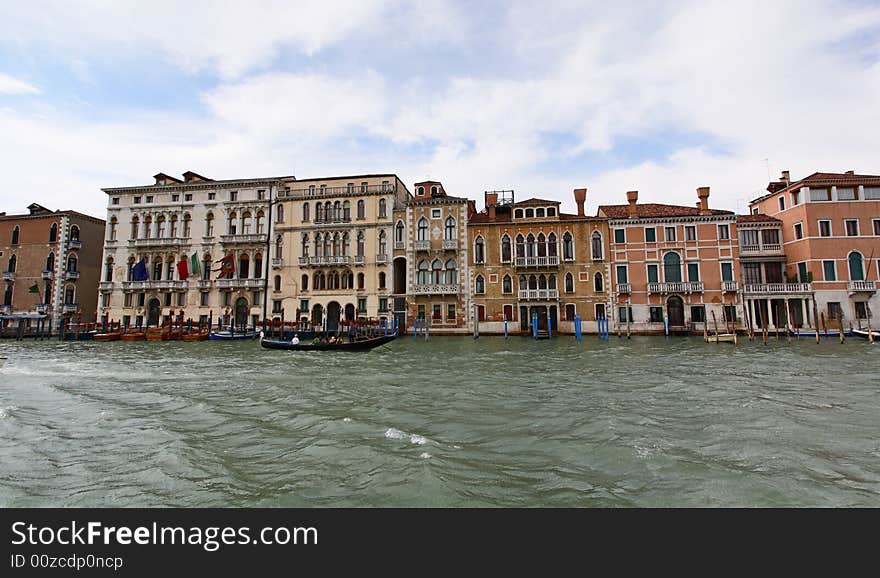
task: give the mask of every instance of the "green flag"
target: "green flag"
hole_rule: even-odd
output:
[[[191,276],[198,277],[200,273],[200,269],[199,264],[197,253],[193,253],[190,259],[190,270],[191,268],[190,274]]]
[[[39,293],[39,289],[37,284],[35,284],[29,288],[29,293],[34,293],[38,294]]]

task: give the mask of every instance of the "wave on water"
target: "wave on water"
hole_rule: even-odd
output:
[[[403,432],[395,428],[388,428],[385,432],[385,437],[391,439],[403,439],[407,435]]]
[[[411,444],[418,445],[425,445],[429,441],[426,437],[416,434],[410,434],[395,428],[388,428],[385,432],[384,436],[389,439],[404,439],[409,438]]]
[[[432,455],[426,452],[422,452],[419,457],[423,459],[429,459],[433,456]]]
[[[16,406],[9,405],[11,406],[0,407],[0,419],[5,419],[11,416],[13,412],[20,409]]]

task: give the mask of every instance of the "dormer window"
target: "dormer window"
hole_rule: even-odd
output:
[[[438,186],[432,186],[431,189],[431,194],[432,196],[436,195],[438,190],[437,187]]]
[[[546,211],[547,217],[555,217],[556,215],[556,211],[555,207],[548,207]]]
[[[534,209],[530,208],[527,208],[525,211],[525,218],[534,218]]]
[[[545,215],[545,209],[543,208],[539,208],[537,209],[536,210],[536,217],[543,218]]]
[[[514,213],[514,218],[520,219],[523,218],[523,210],[521,209],[516,209]]]
[[[418,187],[417,188],[417,196],[424,196],[424,187],[420,186]]]
[[[161,178],[157,180],[157,185],[163,186],[166,184],[166,180],[163,178]]]
[[[135,196],[133,199],[133,204],[140,204],[141,202],[141,197],[139,196]]]

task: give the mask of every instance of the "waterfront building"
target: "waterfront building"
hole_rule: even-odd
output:
[[[845,325],[866,326],[868,313],[880,309],[880,298],[877,294],[880,263],[880,176],[857,174],[852,171],[841,173],[817,172],[793,182],[788,171],[783,171],[780,180],[769,183],[766,194],[750,202],[752,216],[772,217],[778,221],[785,258],[785,278],[780,280],[781,284],[765,288],[765,294],[791,302],[798,297],[814,299],[820,323],[823,316],[828,328],[837,327],[837,319],[842,318]],[[807,306],[802,314],[796,307],[792,312],[792,320],[808,319],[812,308]],[[785,322],[785,309],[780,307],[781,324]]]
[[[29,213],[10,215],[0,212],[0,264],[3,270],[3,297],[0,303],[0,314],[38,313],[47,315],[53,329],[57,329],[62,318],[72,318],[77,321],[90,322],[95,321],[97,288],[101,265],[101,251],[104,221],[75,211],[52,211],[34,202],[28,207]]]
[[[598,215],[607,219],[611,234],[610,257],[613,270],[611,281],[615,307],[612,311],[612,330],[646,333],[662,333],[668,328],[672,332],[702,332],[708,320],[710,330],[717,319],[719,330],[739,320],[737,262],[739,254],[735,212],[708,208],[709,187],[697,188],[698,205],[694,207],[651,203],[638,204],[638,191],[627,192],[627,205],[604,205],[599,207]]]
[[[412,195],[395,174],[373,174],[292,180],[288,181],[278,197],[272,251],[271,318],[298,321],[301,325],[335,331],[341,321],[350,322],[360,318],[390,321],[392,292],[392,240],[394,233],[393,215]]]
[[[231,321],[239,326],[256,324],[263,318],[270,223],[270,202],[288,178],[268,178],[215,180],[187,171],[180,180],[164,173],[154,175],[154,184],[102,189],[108,200],[106,231],[104,237],[103,273],[100,285],[100,318],[137,326],[161,324],[170,317],[203,322],[221,320],[226,327]],[[225,258],[228,274],[218,279],[218,262]],[[146,266],[146,279],[139,279],[135,273],[138,262]]]
[[[394,212],[393,312],[400,326],[412,328],[416,324],[430,332],[443,333],[467,332],[470,320],[468,281],[469,277],[468,209],[467,198],[448,196],[442,184],[437,181],[425,181],[414,184],[415,194]]]
[[[489,191],[485,193],[485,207],[481,212],[471,211],[468,224],[468,241],[470,254],[469,289],[473,314],[481,332],[502,333],[506,321],[510,332],[530,333],[535,318],[540,332],[574,333],[574,315],[580,315],[584,331],[597,332],[596,318],[604,318],[609,314],[610,298],[607,218],[586,216],[584,212],[586,189],[575,189],[574,196],[578,211],[577,215],[560,213],[560,201],[532,198],[517,202],[512,191]]]

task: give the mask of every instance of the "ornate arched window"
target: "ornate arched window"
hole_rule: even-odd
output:
[[[681,262],[680,256],[675,252],[668,252],[663,256],[664,270],[664,281],[668,283],[682,281]]]
[[[76,255],[72,254],[68,256],[66,270],[72,272],[78,271],[78,260]],[[13,254],[13,259],[15,257]]]
[[[110,219],[108,227],[108,241],[115,241],[117,236],[117,232],[118,220],[115,216]]]
[[[255,253],[253,261],[253,278],[262,278],[263,266],[263,258],[261,253]]]
[[[594,291],[598,293],[599,292],[603,292],[604,288],[604,282],[602,273],[598,272],[594,274]]]
[[[70,240],[75,241],[81,240],[80,239],[80,230],[78,226],[73,224],[70,228]]]
[[[418,221],[417,228],[417,240],[422,241],[428,240],[428,220],[423,217]]]
[[[358,273],[357,280],[357,289],[359,290],[363,290],[364,288],[365,278],[364,273],[360,272],[362,273]]]
[[[573,275],[569,272],[567,272],[564,279],[565,285],[565,290],[568,294],[574,292],[574,280]]]
[[[519,233],[516,238],[516,258],[524,258],[526,255],[525,242],[524,237]]]
[[[386,217],[387,213],[387,202],[385,198],[380,198],[378,205],[378,218],[382,218]]]
[[[276,210],[276,223],[283,223],[284,221],[284,205],[282,204],[278,204]]]
[[[280,234],[276,236],[275,243],[275,253],[274,258],[279,259],[283,258],[283,238]]]
[[[156,220],[156,238],[159,239],[165,238],[165,228],[166,220],[165,216],[159,215]]]
[[[172,215],[170,219],[169,226],[169,238],[176,238],[177,236],[178,219],[177,215]]]
[[[850,280],[855,281],[865,281],[865,276],[864,259],[862,253],[853,250],[848,257]]]
[[[425,260],[421,260],[418,265],[417,278],[417,285],[425,285],[429,284],[429,263]]]
[[[484,240],[482,236],[477,236],[475,240],[474,247],[474,263],[485,263],[485,244]]]
[[[511,241],[510,236],[506,234],[502,236],[501,243],[501,261],[506,263],[511,261]]]
[[[261,209],[256,213],[255,222],[255,232],[262,235],[264,226],[264,213]]]
[[[345,232],[342,236],[341,252],[340,255],[344,257],[349,255],[349,246],[350,240],[349,233]]]
[[[451,240],[456,239],[456,222],[454,218],[450,216],[446,219],[445,223],[444,232],[444,239]]]
[[[457,265],[455,259],[450,259],[446,262],[445,269],[445,284],[452,285],[457,285]]]
[[[14,254],[9,257],[7,271],[10,272],[14,272],[16,271],[17,263],[17,258],[15,254]]]
[[[387,255],[387,249],[386,234],[384,230],[381,230],[378,235],[378,255]]]
[[[358,258],[363,258],[365,254],[365,236],[363,231],[359,231],[357,235],[356,244],[356,254]]]
[[[594,231],[591,236],[591,256],[593,260],[602,260],[604,256],[602,239],[602,235],[598,231]]]
[[[432,263],[431,268],[431,284],[441,284],[442,267],[442,263],[439,259],[435,259]]]
[[[526,257],[532,257],[536,256],[536,243],[534,235],[530,233],[526,238]]]
[[[17,225],[13,227],[11,238],[11,243],[12,245],[16,245],[19,243],[19,239],[20,227]]]
[[[143,236],[147,239],[152,238],[153,232],[152,228],[153,222],[151,215],[144,218],[144,227]]]
[[[365,201],[361,198],[357,203],[357,216],[356,214],[357,219],[361,220],[365,219]]]
[[[545,275],[541,273],[538,277],[538,288],[541,289],[547,289],[547,280]]]
[[[351,220],[350,209],[350,200],[344,200],[342,207],[342,219],[347,222]]]
[[[233,235],[237,234],[237,214],[234,212],[230,212],[228,219],[228,228],[227,232],[229,235]]]
[[[250,266],[249,257],[245,252],[239,257],[239,262],[238,277],[243,279],[249,277],[249,272]]]
[[[57,238],[57,232],[58,228],[57,223],[53,223],[50,227],[49,238],[49,242],[52,243],[56,242]],[[134,222],[138,219],[135,217],[133,221]],[[137,236],[135,235],[131,238],[136,238]]]
[[[113,282],[113,268],[114,262],[112,257],[107,257],[105,264],[105,276],[104,280],[107,282]]]
[[[398,221],[395,228],[395,243],[400,246],[402,246],[404,241],[404,225],[402,221]]]
[[[242,221],[242,234],[248,235],[251,234],[251,223],[252,215],[249,211],[243,212]]]
[[[386,273],[384,272],[380,272],[378,276],[379,285],[379,289],[385,289],[386,285]]]
[[[205,226],[205,237],[213,237],[213,224],[214,216],[212,212],[208,212],[206,215]]]
[[[547,246],[546,239],[543,233],[539,233],[537,240],[537,253],[536,253],[538,257],[543,257],[547,256]]]
[[[504,275],[502,282],[502,292],[506,294],[512,293],[512,280],[510,275]]]
[[[564,233],[562,242],[563,246],[563,260],[574,260],[574,251],[573,238],[570,232],[568,231]]]
[[[485,294],[485,284],[484,279],[482,275],[477,275],[475,282],[475,294]]]
[[[187,239],[191,237],[191,216],[186,212],[183,217],[183,233],[182,231],[183,238],[187,238]]]
[[[308,233],[303,233],[301,241],[301,257],[308,259],[309,255],[310,241]]]
[[[305,202],[302,207],[302,221],[307,223],[310,219],[310,204],[307,202]]]
[[[333,203],[333,221],[340,221],[342,218],[341,204],[338,200]]]
[[[46,270],[49,271],[54,271],[55,265],[55,256],[54,252],[50,252],[48,256],[47,255],[46,266]]]
[[[274,278],[273,283],[273,287],[275,292],[279,292],[281,289],[281,284],[282,280],[280,275],[275,275]],[[307,276],[303,276],[306,277],[306,283],[304,284],[307,284]]]
[[[558,256],[557,247],[557,238],[555,233],[551,232],[548,236],[548,242],[547,240],[548,248],[548,255],[554,257]]]
[[[301,291],[306,292],[309,290],[309,279],[308,274],[301,274]],[[280,276],[276,276],[277,284],[279,288],[275,291],[280,290]]]

